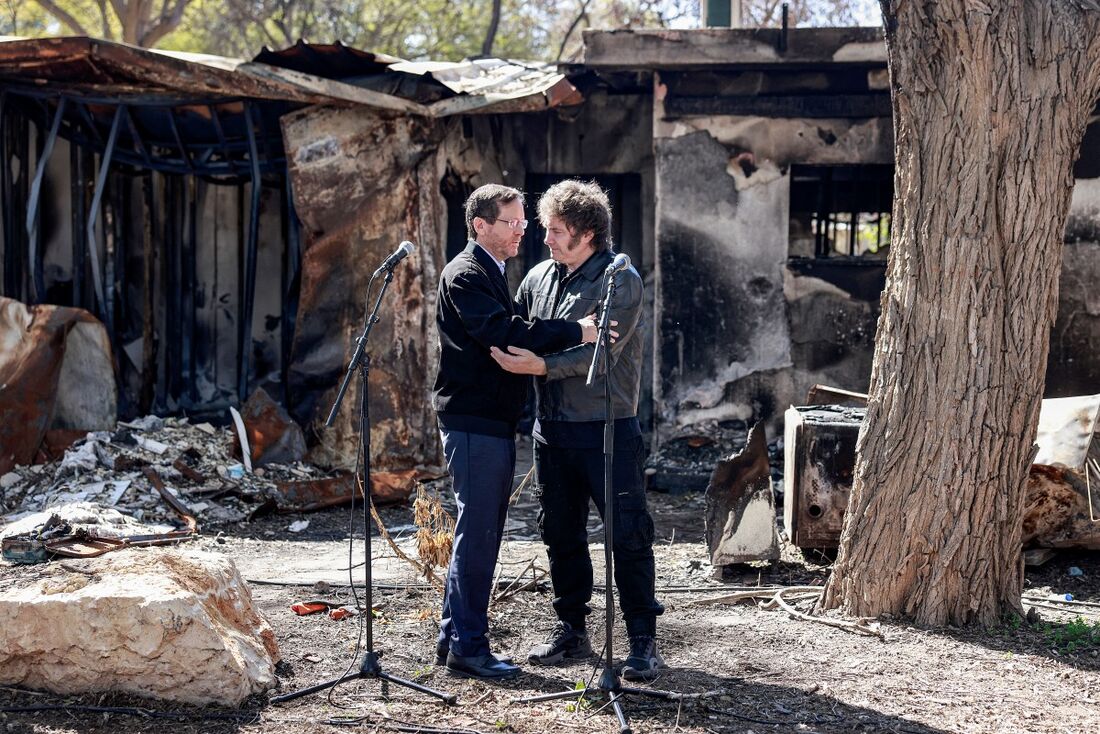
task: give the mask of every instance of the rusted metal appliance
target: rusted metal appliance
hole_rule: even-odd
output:
[[[785,412],[784,463],[784,524],[792,545],[802,548],[833,548],[838,545],[845,511],[852,485],[858,432],[866,411],[864,407],[826,405],[792,407]]]

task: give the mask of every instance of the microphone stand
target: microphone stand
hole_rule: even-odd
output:
[[[614,594],[613,589],[613,528],[615,520],[613,483],[614,417],[611,390],[610,309],[616,285],[614,274],[607,276],[606,294],[602,304],[596,344],[586,383],[590,388],[595,383],[601,361],[604,367],[604,404],[605,408],[604,445],[604,544],[605,566],[605,641],[603,667],[597,686],[517,699],[513,703],[531,703],[583,696],[593,690],[605,693],[619,722],[620,734],[631,734],[631,729],[621,703],[625,694],[633,694],[668,700],[680,700],[684,694],[655,689],[623,686],[618,671],[614,668],[613,659]]]
[[[363,459],[365,558],[364,562],[366,615],[365,626],[366,648],[358,670],[300,690],[272,697],[271,703],[281,703],[334,687],[348,680],[361,679],[378,679],[396,684],[434,696],[449,704],[457,703],[457,695],[442,692],[403,678],[391,675],[383,671],[379,660],[382,655],[373,648],[373,590],[372,571],[370,457],[370,428],[368,395],[370,358],[365,349],[372,327],[380,320],[377,316],[383,296],[393,278],[393,265],[376,270],[370,282],[384,272],[385,278],[362,332],[325,425],[331,428],[354,373],[359,370],[361,384],[360,407],[360,449]]]

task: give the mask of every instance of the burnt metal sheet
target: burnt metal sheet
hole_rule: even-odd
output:
[[[352,469],[359,449],[359,380],[355,379],[332,428],[322,428],[362,326],[368,284],[375,269],[403,239],[419,243],[417,251],[400,265],[382,303],[381,319],[371,332],[370,402],[372,466],[383,472],[439,463],[438,432],[429,400],[433,352],[429,339],[434,330],[434,291],[444,255],[437,228],[442,215],[430,188],[438,185],[437,146],[443,130],[424,118],[379,116],[369,110],[328,108],[299,112],[284,118],[283,126],[295,204],[304,232],[299,306],[287,379],[291,417],[321,441],[311,454],[313,462]]]
[[[248,98],[262,100],[276,100],[300,104],[364,105],[396,112],[426,115],[426,108],[413,101],[334,80],[238,59],[201,54],[144,49],[104,40],[85,37],[0,41],[0,80],[41,93],[46,87],[56,93],[100,102],[127,101],[137,104],[155,103],[184,105],[188,102]]]
[[[1042,401],[1036,440],[1039,450],[1032,463],[1053,466],[1060,466],[1083,475],[1092,442],[1098,427],[1098,417],[1100,413],[1100,394],[1094,395],[1047,399]]]
[[[712,565],[716,567],[756,560],[776,560],[780,557],[776,527],[775,506],[772,492],[769,459],[763,422],[756,424],[749,433],[748,442],[743,450],[720,461],[715,468],[705,495],[705,523],[707,543]]]
[[[322,479],[285,482],[276,482],[276,490],[267,495],[264,502],[251,513],[250,519],[272,513],[291,513],[312,511],[349,504],[353,498],[362,501],[362,494],[359,490],[356,475],[350,473]],[[417,481],[428,476],[423,470],[412,469],[394,472],[371,472],[372,501],[376,505],[405,502],[415,489]]]
[[[72,86],[78,85],[100,94],[155,91],[204,97],[248,97],[299,101],[307,104],[330,103],[338,100],[330,95],[289,80],[238,73],[238,69],[247,62],[237,59],[207,55],[145,49],[106,40],[76,36],[58,38],[13,40],[0,43],[0,79],[30,81],[39,86],[52,82]]]
[[[0,384],[0,474],[7,473],[13,466],[29,464],[33,461],[47,431],[53,424],[69,334],[78,323],[99,324],[92,315],[81,309],[42,305],[29,307],[12,299],[0,297]],[[97,381],[89,386],[99,390],[102,386]],[[114,388],[114,379],[110,375],[110,389]],[[75,351],[70,357],[80,359]],[[89,430],[101,427],[87,426]]]
[[[242,407],[241,414],[245,427],[251,458],[251,462],[254,467],[272,463],[290,463],[303,460],[306,453],[306,445],[302,430],[290,417],[283,407],[276,403],[265,390],[259,387]]]
[[[429,106],[432,117],[441,117],[463,113],[494,113],[535,111],[552,107],[579,104],[583,99],[581,93],[552,64],[491,58],[460,62],[399,62],[391,65],[388,71],[429,76],[461,96],[436,102]]]
[[[322,53],[308,63],[292,54],[262,54],[258,57],[281,62],[277,65],[211,55],[140,48],[115,42],[79,36],[63,38],[0,40],[0,80],[37,89],[47,86],[71,96],[114,98],[117,102],[133,96],[135,102],[154,102],[159,95],[162,103],[186,104],[188,98],[210,99],[245,98],[288,101],[301,104],[360,105],[395,113],[434,117],[473,112],[522,112],[581,102],[581,94],[550,64],[486,59],[468,62],[406,62],[344,47],[343,51]],[[350,84],[336,78],[348,68],[350,57],[361,55],[365,69],[377,69],[366,78],[395,72],[435,78],[457,96],[429,105],[374,89],[370,83]],[[299,68],[311,68],[319,73],[305,73]],[[327,60],[334,68],[322,68]]]

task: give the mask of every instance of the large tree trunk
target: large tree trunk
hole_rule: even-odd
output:
[[[1040,407],[1050,331],[1055,313],[1063,231],[1073,184],[1072,166],[1100,85],[1100,17],[1087,0],[1035,0],[986,4],[969,0],[882,0],[892,86],[896,152],[895,196],[891,250],[874,357],[868,412],[858,441],[856,474],[837,561],[822,604],[856,616],[900,615],[928,625],[994,623],[1007,611],[1019,609],[1022,578],[1020,543],[1024,491]]]

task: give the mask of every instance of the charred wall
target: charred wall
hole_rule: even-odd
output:
[[[807,261],[790,248],[791,166],[879,165],[892,163],[892,134],[889,117],[859,115],[882,111],[882,79],[879,71],[856,68],[831,72],[754,72],[662,73],[655,78],[654,143],[658,198],[657,241],[658,284],[657,385],[661,435],[670,435],[680,426],[706,419],[769,420],[771,435],[778,429],[786,406],[801,403],[808,387],[819,381],[854,390],[866,389],[885,262]],[[852,106],[838,108],[830,98],[844,99]]]
[[[364,109],[311,108],[283,118],[283,129],[295,200],[304,230],[301,289],[289,379],[292,416],[323,439],[314,453],[317,461],[346,466],[354,464],[359,436],[358,413],[361,389],[355,381],[331,430],[322,427],[364,323],[372,272],[403,239],[413,239],[420,246],[399,269],[382,305],[382,317],[370,333],[370,401],[372,459],[380,469],[405,469],[440,458],[439,441],[429,397],[434,356],[434,291],[443,256],[441,237],[444,215],[438,185],[443,173],[436,156],[443,129],[434,122],[406,116],[381,115]],[[371,306],[381,278],[370,292]]]

